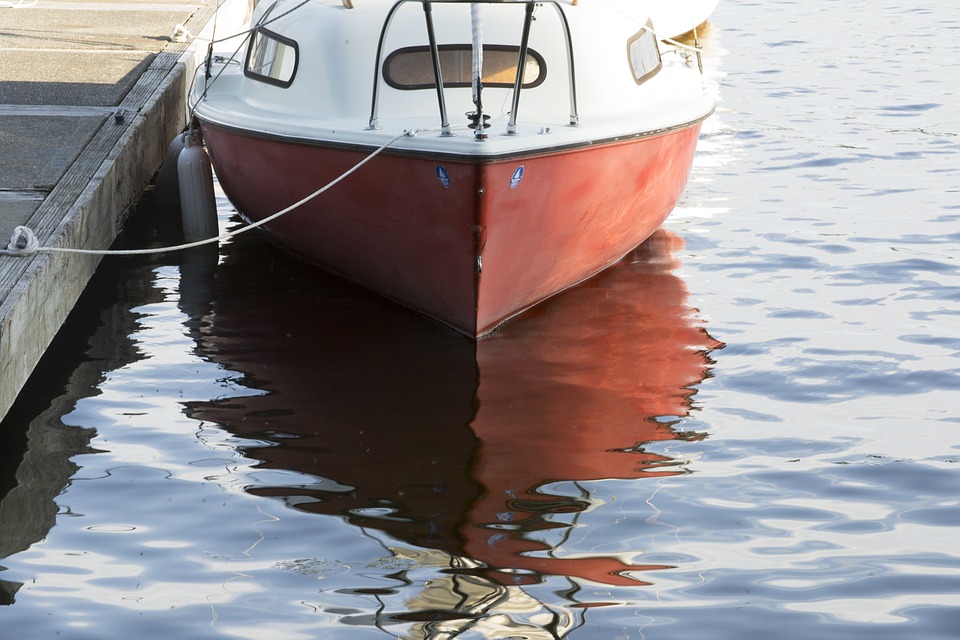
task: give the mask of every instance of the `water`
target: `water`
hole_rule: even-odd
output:
[[[723,0],[705,37],[706,71],[721,103],[706,128],[684,203],[661,232],[617,268],[504,329],[477,349],[455,334],[294,262],[254,237],[241,237],[214,254],[166,255],[147,260],[109,259],[2,429],[0,488],[0,620],[5,638],[266,638],[651,638],[724,637],[953,639],[960,636],[960,272],[960,96],[960,14],[951,0],[910,6],[889,2],[755,3]],[[163,245],[174,232],[146,210],[133,218],[125,243]],[[223,202],[222,224],[236,225]]]

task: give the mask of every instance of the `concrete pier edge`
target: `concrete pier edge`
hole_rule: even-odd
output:
[[[184,26],[197,37],[190,43],[168,45],[144,71],[117,109],[126,111],[122,121],[107,117],[103,124],[28,222],[44,246],[103,249],[109,247],[122,227],[124,218],[159,168],[171,141],[187,124],[189,86],[206,53],[206,42],[210,40],[218,0],[198,0],[197,9]],[[28,257],[0,256],[0,282],[5,282],[9,291],[0,302],[0,418],[4,417],[67,317],[100,262],[101,256],[41,252]],[[226,0],[220,12],[241,12],[245,15],[253,3],[249,0]],[[87,181],[72,189],[60,186],[79,179]],[[83,163],[97,163],[93,176]],[[110,145],[104,158],[103,145]]]

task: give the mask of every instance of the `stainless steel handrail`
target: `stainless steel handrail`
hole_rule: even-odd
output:
[[[379,129],[379,93],[384,48],[386,35],[397,12],[402,5],[411,2],[421,2],[426,16],[429,44],[433,62],[440,114],[442,135],[451,135],[446,110],[440,65],[439,48],[433,31],[432,12],[431,5],[439,3],[448,4],[456,3],[467,4],[474,1],[479,4],[506,4],[503,0],[399,0],[389,9],[379,36],[374,72],[370,115],[367,129]],[[516,134],[516,115],[518,110],[532,13],[536,4],[553,4],[559,15],[566,45],[568,68],[568,82],[570,98],[570,126],[579,126],[579,117],[577,108],[576,85],[573,46],[568,22],[563,9],[557,0],[509,0],[509,4],[525,4],[523,33],[521,38],[520,51],[512,105],[507,134]]]

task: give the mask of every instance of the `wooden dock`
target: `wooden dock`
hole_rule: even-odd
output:
[[[6,247],[13,229],[20,224],[33,229],[41,246],[104,249],[114,241],[127,213],[157,171],[171,141],[187,125],[187,89],[206,51],[192,42],[212,27],[217,0],[114,0],[99,2],[87,0],[6,0],[0,3],[0,248]],[[100,261],[100,256],[41,252],[25,256],[0,255],[0,418],[6,413],[68,315]],[[238,0],[231,9],[248,11],[253,0]]]

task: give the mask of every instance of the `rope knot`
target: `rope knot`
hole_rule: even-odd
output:
[[[40,244],[35,234],[29,227],[23,226],[16,226],[11,236],[9,244],[7,245],[5,253],[12,255],[29,255],[35,253],[39,248]]]

